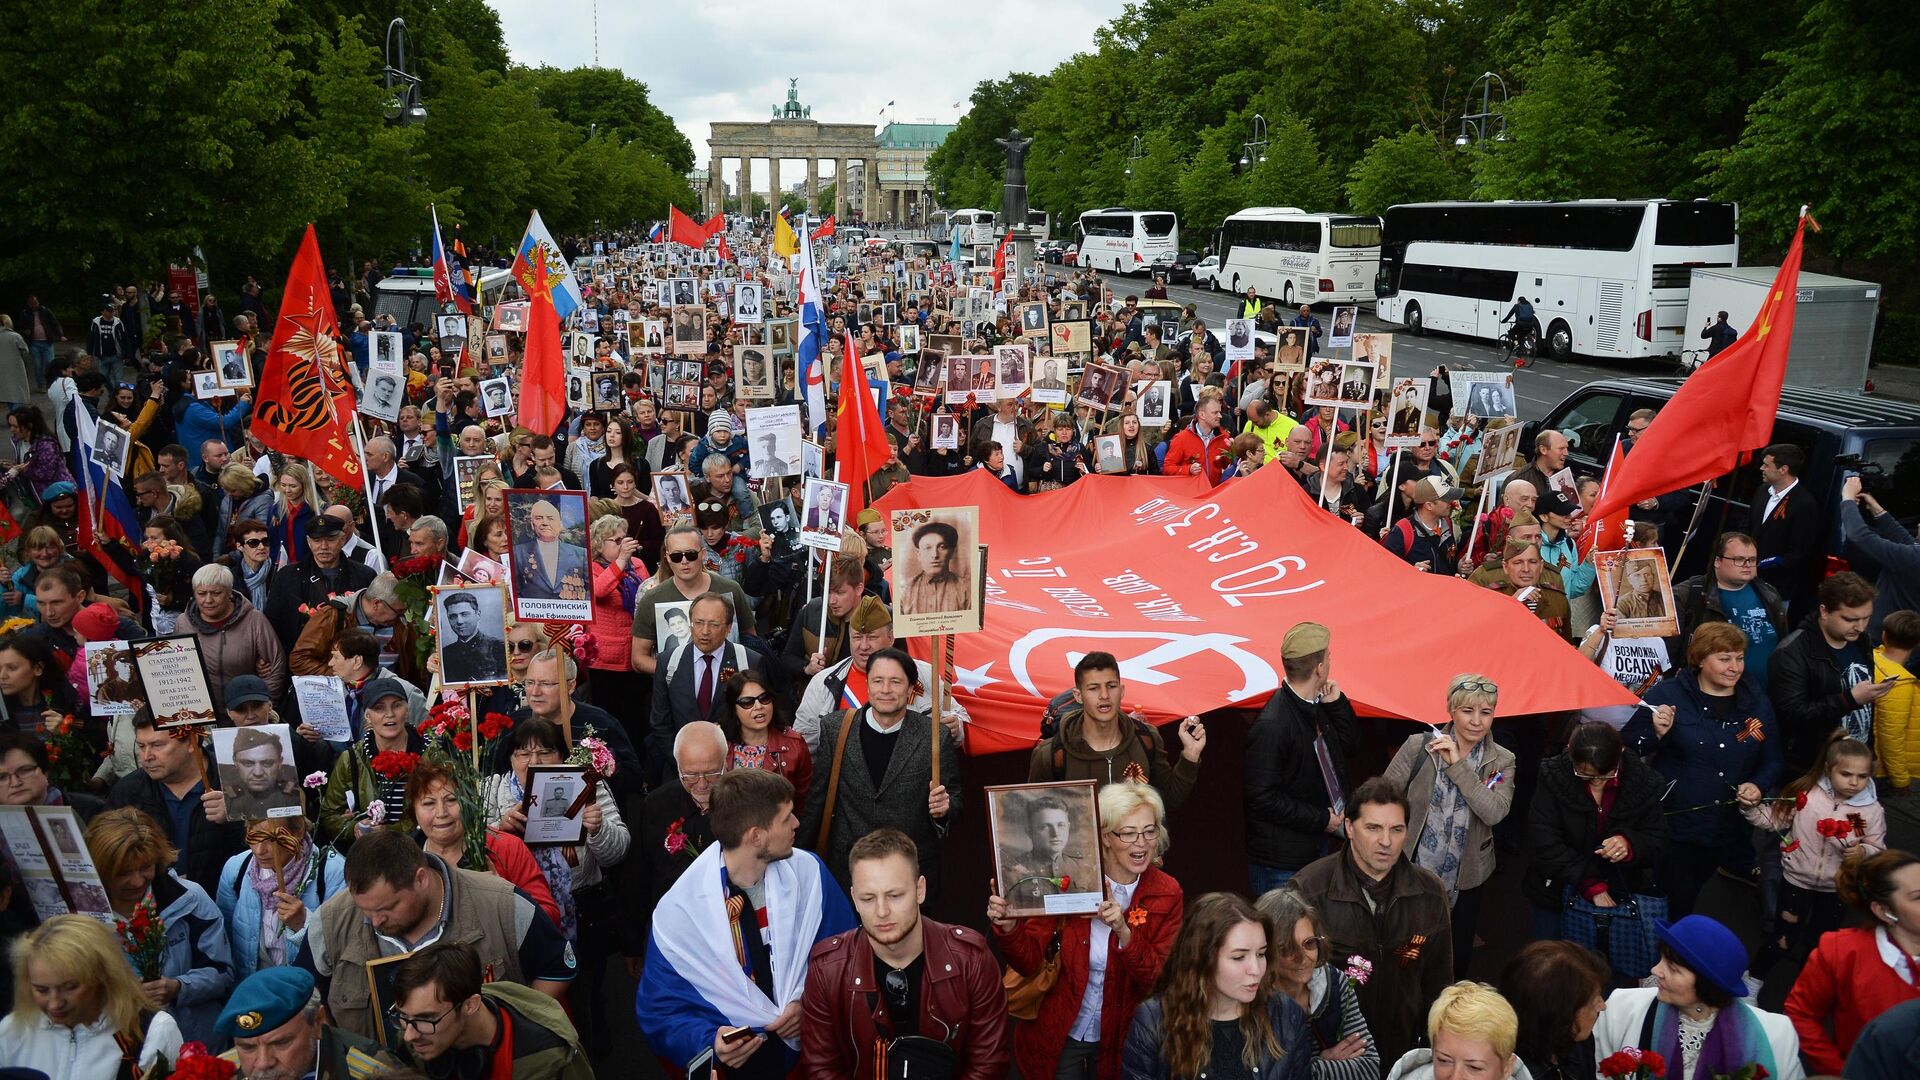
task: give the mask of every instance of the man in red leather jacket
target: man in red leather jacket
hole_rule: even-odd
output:
[[[952,1054],[953,1076],[970,1080],[998,1080],[1007,1073],[1012,1052],[1000,968],[981,933],[920,917],[926,889],[913,840],[898,830],[885,827],[857,840],[849,853],[851,891],[861,928],[822,940],[811,952],[804,995],[800,1075],[846,1080],[898,1074],[884,1059],[903,1057],[919,1063]]]

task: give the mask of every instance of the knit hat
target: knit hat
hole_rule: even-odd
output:
[[[113,609],[105,602],[95,602],[84,607],[72,617],[71,624],[73,629],[90,641],[101,641],[114,638],[119,619]]]
[[[708,429],[710,433],[722,428],[731,432],[735,425],[731,413],[722,409],[716,409],[710,414],[708,422]]]

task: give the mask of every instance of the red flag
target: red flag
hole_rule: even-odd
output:
[[[1735,468],[1742,454],[1765,446],[1771,438],[1792,339],[1805,219],[1804,214],[1773,284],[1749,330],[1690,376],[1644,431],[1594,507],[1593,516],[1604,517],[1648,499],[1713,479]]]
[[[701,228],[703,233],[702,243],[723,231],[725,227],[725,219],[723,213],[715,213]]]
[[[885,435],[878,409],[871,393],[864,365],[857,356],[854,339],[848,334],[845,341],[840,369],[837,409],[835,460],[839,467],[839,479],[850,486],[846,520],[851,521],[867,504],[866,483],[891,457],[891,446]]]
[[[829,214],[809,235],[809,240],[818,240],[832,237],[835,232],[835,218]]]
[[[694,248],[702,247],[709,234],[704,226],[690,218],[677,207],[670,207],[667,241]]]
[[[23,535],[21,526],[4,502],[0,500],[0,543],[9,543],[19,538]],[[80,518],[85,519],[86,515],[82,514]]]
[[[723,234],[720,240],[717,249],[717,255],[722,262],[731,263],[735,261],[732,253]]]
[[[1625,546],[1626,525],[1629,518],[1628,508],[1623,507],[1605,516],[1590,515],[1584,522],[1576,540],[1576,551],[1583,560],[1598,550],[1619,550]],[[1617,435],[1609,462],[1601,481],[1600,499],[1596,501],[1596,510],[1614,481],[1620,474],[1625,457],[1624,444]]]
[[[361,467],[346,430],[353,412],[353,400],[344,369],[338,327],[314,228],[309,224],[288,276],[280,314],[261,375],[251,430],[265,446],[309,461],[337,481],[358,487]]]
[[[533,267],[537,285],[531,292],[523,371],[517,407],[518,426],[548,436],[560,427],[566,412],[565,378],[559,319],[551,298],[546,265],[543,259]]]
[[[994,256],[992,278],[994,291],[1000,291],[1006,275],[1009,263],[1013,257],[1013,237],[1010,229],[996,248]]]

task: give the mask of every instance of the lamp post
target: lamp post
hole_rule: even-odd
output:
[[[1131,147],[1123,175],[1130,177],[1133,173],[1132,163],[1141,159],[1145,156],[1143,138],[1137,135],[1132,138]]]
[[[1255,114],[1252,120],[1251,138],[1243,144],[1243,154],[1239,161],[1240,167],[1246,167],[1251,163],[1263,163],[1267,160],[1265,152],[1269,144],[1266,122],[1262,114]]]
[[[1455,141],[1456,147],[1463,148],[1484,142],[1490,138],[1496,141],[1504,141],[1507,122],[1505,116],[1496,110],[1496,105],[1504,105],[1508,99],[1508,89],[1500,75],[1489,71],[1482,74],[1469,89],[1466,107],[1471,108],[1475,90],[1479,92],[1479,111],[1462,113],[1460,132]],[[1497,103],[1493,96],[1496,88],[1499,96]]]
[[[384,84],[387,94],[386,118],[406,126],[423,123],[428,112],[420,100],[421,80],[408,70],[406,26],[402,18],[393,18],[388,25],[385,42]]]

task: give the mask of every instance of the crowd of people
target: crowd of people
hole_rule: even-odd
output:
[[[1674,586],[1676,635],[1616,639],[1619,623],[1649,613],[1630,585],[1603,604],[1594,557],[1574,540],[1596,487],[1556,488],[1569,440],[1543,430],[1518,461],[1480,460],[1488,423],[1453,411],[1445,371],[1434,371],[1417,439],[1389,446],[1387,408],[1311,409],[1301,400],[1321,326],[1302,305],[1303,355],[1227,363],[1223,344],[1193,311],[1163,320],[1091,271],[994,273],[875,244],[843,254],[809,296],[766,229],[740,223],[703,250],[610,234],[577,261],[583,303],[565,328],[569,362],[617,389],[575,400],[555,430],[526,430],[481,390],[503,376],[521,401],[526,338],[483,296],[484,337],[371,316],[378,270],[334,285],[348,380],[361,386],[380,334],[402,335],[406,397],[391,423],[361,417],[366,480],[328,476],[263,439],[249,391],[201,398],[193,377],[236,348],[259,386],[275,319],[250,278],[238,312],[125,286],[105,297],[83,350],[37,302],[0,329],[0,397],[13,398],[7,495],[20,524],[0,602],[0,807],[72,808],[105,905],[55,913],[13,829],[0,868],[0,932],[11,944],[0,993],[0,1073],[54,1077],[198,1076],[202,1056],[254,1077],[582,1077],[628,1073],[612,1017],[630,1009],[648,1051],[672,1074],[738,1077],[1516,1078],[1675,1077],[1902,1076],[1920,1042],[1920,858],[1888,847],[1886,807],[1920,770],[1912,537],[1854,480],[1842,491],[1844,524],[1880,545],[1878,583],[1850,571],[1815,578],[1799,447],[1768,446],[1751,521],[1713,537],[1709,570]],[[1419,571],[1506,594],[1564,639],[1542,666],[1598,664],[1641,702],[1566,716],[1503,717],[1495,681],[1463,671],[1445,687],[1446,715],[1375,724],[1358,718],[1337,677],[1351,644],[1309,620],[1284,633],[1280,685],[1247,727],[1242,761],[1207,760],[1208,730],[1241,714],[1193,715],[1162,731],[1126,709],[1122,662],[1104,651],[1079,655],[1030,758],[1029,783],[1093,783],[1097,840],[1069,839],[1065,806],[1037,803],[1020,889],[1098,876],[1097,907],[1069,911],[949,874],[953,824],[987,802],[967,776],[971,717],[894,632],[894,602],[934,583],[894,581],[888,524],[870,507],[848,521],[835,553],[797,544],[799,463],[749,446],[750,408],[800,404],[831,476],[834,416],[817,414],[798,367],[800,305],[816,305],[823,367],[865,362],[891,455],[862,487],[863,505],[898,483],[983,469],[1018,492],[1050,492],[1096,473],[1235,479],[1278,468],[1316,505]],[[1207,822],[1180,818],[1203,773],[1239,772],[1246,889],[1189,895],[1165,867],[1173,836],[1206,846]],[[209,726],[162,723],[116,649],[167,636],[194,638],[216,717]],[[481,625],[472,599],[436,614],[429,586],[481,581],[591,600],[589,620]],[[98,538],[83,432],[112,426],[133,441],[111,470],[142,530],[125,554]],[[1534,940],[1471,982],[1484,906],[1501,860],[1517,860]],[[951,401],[941,364],[1027,343],[1032,385]],[[584,492],[578,565],[533,517],[515,518],[508,491]],[[1768,924],[1757,950],[1699,908],[1716,875],[1753,887]],[[1651,545],[1680,535],[1692,507],[1660,498],[1635,509],[1635,537]],[[571,807],[535,788],[564,764],[589,778]],[[1056,356],[1047,326],[1085,321],[1087,351]],[[1082,370],[1120,372],[1095,401],[1072,389]],[[578,820],[572,840],[552,842],[549,815]],[[611,1001],[615,963],[637,990]],[[208,736],[236,727],[230,757]]]

